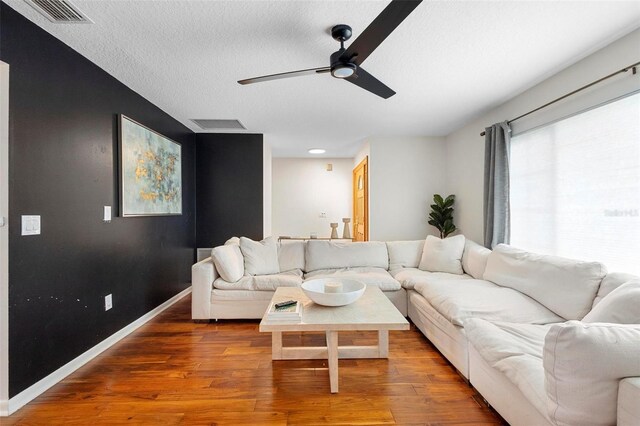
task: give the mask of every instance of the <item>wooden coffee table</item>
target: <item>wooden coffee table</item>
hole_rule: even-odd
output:
[[[299,287],[281,287],[276,290],[271,302],[279,302],[291,299],[301,301],[304,305],[301,322],[268,321],[265,314],[259,326],[259,332],[272,332],[272,360],[312,359],[328,359],[331,393],[338,393],[338,358],[388,358],[389,350],[388,330],[409,330],[409,323],[378,287],[368,286],[361,298],[349,305],[338,307],[329,307],[318,305],[311,301]],[[326,346],[316,347],[282,347],[282,332],[317,331],[326,333]],[[378,344],[373,346],[338,346],[338,331],[359,331],[362,330],[378,330]]]

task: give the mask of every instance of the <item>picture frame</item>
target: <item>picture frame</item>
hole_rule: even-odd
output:
[[[182,145],[122,114],[118,114],[119,137],[118,141],[119,157],[119,182],[120,216],[125,217],[156,216],[173,216],[182,214]]]

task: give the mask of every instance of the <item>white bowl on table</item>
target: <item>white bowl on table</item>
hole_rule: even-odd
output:
[[[365,284],[356,280],[346,279],[314,279],[304,282],[301,286],[303,292],[314,302],[320,305],[329,306],[343,306],[354,302],[362,296],[366,288]],[[325,292],[325,283],[331,285],[336,283],[341,283],[342,287],[335,292]],[[334,287],[332,291],[336,291]]]

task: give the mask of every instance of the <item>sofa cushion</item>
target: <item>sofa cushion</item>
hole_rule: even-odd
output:
[[[615,425],[619,382],[622,378],[640,376],[640,325],[624,325],[595,323],[587,324],[576,321],[570,321],[566,323],[553,325],[546,336],[544,347],[543,360],[549,415],[555,425]]]
[[[640,423],[640,404],[637,403],[640,401],[640,377],[633,377],[621,380],[619,385],[617,409],[617,422],[618,426],[633,426]]]
[[[604,277],[600,286],[596,297],[593,303],[593,308],[605,297],[614,290],[620,286],[630,281],[640,279],[640,277],[631,274],[623,273],[609,273]]]
[[[448,279],[430,279],[416,283],[414,289],[424,297],[441,314],[455,325],[464,326],[465,321],[471,318],[479,318],[496,321],[505,321],[521,323],[542,324],[564,321],[563,319],[534,300],[523,294],[510,288],[502,287],[487,281],[471,279],[452,280]]]
[[[418,268],[422,256],[425,240],[416,240],[414,241],[400,241],[386,242],[389,259],[389,268],[391,271],[402,268]]]
[[[287,241],[285,240],[278,243],[278,259],[280,271],[286,271],[299,269],[303,271],[305,270],[305,241]]]
[[[485,270],[488,257],[491,252],[491,250],[480,245],[471,240],[466,239],[465,246],[462,258],[462,265],[464,272],[477,279],[483,279],[483,275]]]
[[[619,287],[611,292],[584,317],[582,321],[587,323],[592,322],[626,324],[640,324],[640,280],[633,280]]]
[[[306,246],[305,262],[307,273],[318,270],[360,267],[373,267],[387,269],[389,262],[387,248],[385,242],[352,242],[318,241],[308,240]]]
[[[221,301],[241,302],[246,301],[269,301],[273,298],[274,291],[237,290],[224,290],[213,288],[211,294],[211,302],[213,303]],[[265,304],[265,308],[270,304]]]
[[[332,269],[318,270],[305,274],[305,280],[327,278],[341,278],[357,280],[365,284],[378,287],[383,291],[393,291],[401,289],[400,283],[391,276],[388,271],[382,268],[370,267],[359,267],[357,268],[348,268]]]
[[[214,288],[225,290],[242,290],[265,291],[273,291],[279,287],[295,287],[302,284],[302,273],[299,269],[276,274],[250,276],[246,275],[236,282],[227,282],[221,277],[215,280],[213,284]]]
[[[230,238],[226,241],[225,241],[224,245],[239,245],[240,243],[240,238],[235,236]]]
[[[258,275],[275,274],[280,272],[278,260],[277,241],[272,237],[267,238],[259,242],[250,239],[245,237],[240,237],[240,248],[244,257],[245,273],[248,275]]]
[[[501,243],[489,254],[486,269],[484,273],[484,279],[495,283],[499,285],[517,290],[531,297],[565,319],[582,319],[591,309],[595,297],[601,282],[606,274],[606,268],[601,263],[572,260],[554,256],[536,254],[517,249]]]
[[[442,239],[430,235],[426,238],[421,260],[419,265],[419,269],[434,272],[445,272],[455,274],[463,274],[463,270],[461,261],[465,245],[465,237],[462,235]]]
[[[466,279],[472,279],[472,276],[466,274],[460,275],[441,272],[433,272],[425,271],[415,268],[403,268],[390,271],[391,275],[398,281],[399,281],[403,288],[408,289],[414,289],[416,283],[431,279],[455,280]]]
[[[547,399],[544,381],[545,377],[542,359],[545,336],[552,325],[519,324],[504,322],[490,322],[479,319],[469,319],[464,326],[469,341],[475,348],[482,358],[492,367],[504,374],[523,394],[526,398],[544,417],[548,418]]]
[[[222,278],[226,281],[234,283],[236,282],[244,276],[244,261],[243,256],[238,245],[234,244],[213,247],[211,256],[217,271]]]

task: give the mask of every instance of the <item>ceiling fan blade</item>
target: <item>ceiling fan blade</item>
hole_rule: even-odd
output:
[[[238,83],[243,85],[261,82],[288,78],[314,74],[330,72],[331,71],[330,67],[323,67],[319,68],[315,68],[296,71],[280,73],[269,75],[239,80]]]
[[[423,0],[393,0],[374,20],[361,34],[356,40],[352,42],[340,58],[341,60],[354,63],[359,66],[402,22]]]
[[[385,99],[387,99],[397,93],[394,91],[367,72],[362,68],[358,67],[356,74],[344,79],[364,89]]]

